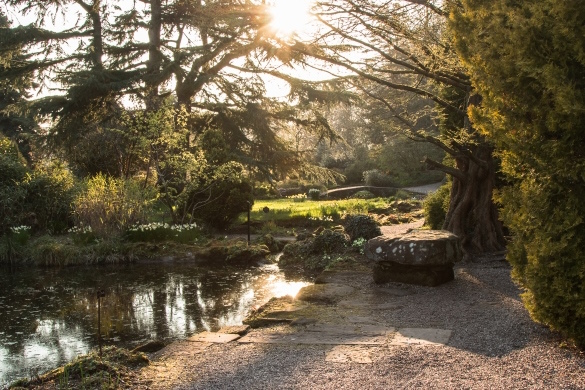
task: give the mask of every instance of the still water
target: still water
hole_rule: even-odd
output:
[[[153,339],[168,341],[181,339],[205,330],[213,331],[227,325],[239,325],[253,307],[261,305],[274,296],[293,295],[308,282],[288,280],[276,265],[252,267],[215,266],[209,267],[187,263],[157,264],[99,267],[76,267],[60,269],[0,269],[0,388],[19,377],[30,377],[58,366],[80,354],[86,353],[97,346],[97,289],[104,288],[107,294],[101,303],[101,327],[105,345],[112,344],[127,347],[132,347]]]

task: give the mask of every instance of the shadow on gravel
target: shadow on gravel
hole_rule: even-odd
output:
[[[299,388],[296,378],[298,373],[304,371],[309,372],[314,369],[315,361],[324,360],[324,347],[296,346],[292,345],[280,346],[272,346],[266,348],[254,347],[253,356],[249,356],[247,352],[239,351],[243,349],[250,349],[250,347],[240,346],[233,348],[234,354],[226,357],[224,361],[216,362],[217,368],[213,370],[213,375],[200,377],[188,389],[285,389]],[[235,355],[245,356],[246,360],[238,361]]]
[[[529,345],[532,341],[549,333],[544,327],[532,321],[522,303],[519,296],[520,292],[510,279],[510,268],[505,262],[478,262],[460,265],[455,267],[455,280],[437,287],[414,287],[415,294],[404,297],[393,297],[392,301],[401,309],[380,314],[388,324],[399,327],[443,328],[454,331],[447,346],[486,356],[502,356]]]

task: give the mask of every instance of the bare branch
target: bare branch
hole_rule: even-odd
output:
[[[455,168],[449,167],[443,164],[437,162],[428,158],[425,158],[424,162],[429,168],[430,169],[438,170],[457,178],[463,181],[467,180],[467,176],[461,171]]]

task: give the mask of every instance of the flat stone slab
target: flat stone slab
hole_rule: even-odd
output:
[[[391,335],[395,332],[394,328],[366,325],[345,326],[327,325],[318,324],[309,326],[302,331],[291,333],[270,333],[252,332],[238,340],[238,342],[245,343],[286,344],[338,345],[382,345],[387,343]]]
[[[446,345],[451,337],[452,331],[450,330],[430,328],[400,328],[389,345],[395,346],[416,345],[426,346],[429,345]]]
[[[365,245],[364,250],[367,257],[377,262],[389,261],[404,265],[423,266],[452,265],[457,262],[462,260],[462,251],[459,238],[455,235],[447,231],[437,230],[421,230],[405,233],[407,234],[392,234],[379,236],[369,240]]]
[[[220,329],[217,333],[230,334],[236,334],[242,336],[246,334],[250,329],[251,327],[248,325],[242,325],[240,326],[227,326]]]
[[[206,331],[195,335],[187,339],[188,341],[193,342],[219,343],[227,343],[239,339],[241,336],[237,334],[220,333],[208,332]]]
[[[397,330],[393,327],[390,327],[372,324],[353,324],[341,325],[325,323],[318,323],[306,327],[305,332],[328,333],[352,334],[356,333],[366,335],[385,335],[389,333],[393,333]]]
[[[326,355],[325,361],[333,363],[349,363],[370,364],[373,362],[371,357],[370,352],[368,347],[351,345],[338,345],[334,347]]]
[[[338,307],[346,309],[355,309],[376,310],[389,311],[402,309],[405,306],[393,302],[379,303],[369,303],[363,299],[352,299],[340,301],[337,305]]]
[[[333,283],[329,283],[327,284],[317,284],[304,287],[301,289],[295,298],[301,301],[321,303],[334,303],[353,293],[355,290],[353,287],[341,284]]]
[[[244,325],[249,325],[254,328],[273,325],[280,323],[290,323],[299,317],[297,312],[308,307],[308,304],[295,300],[289,296],[278,298],[273,298],[256,311],[252,311],[243,321]]]

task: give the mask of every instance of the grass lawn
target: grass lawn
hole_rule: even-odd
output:
[[[370,210],[387,208],[390,204],[390,200],[385,198],[379,198],[364,200],[359,199],[337,200],[324,200],[316,201],[310,200],[300,201],[286,198],[288,199],[262,200],[256,201],[251,212],[251,220],[264,222],[275,221],[280,221],[303,218],[326,219],[332,218],[334,221],[340,218],[345,214],[366,214]],[[238,222],[242,223],[246,221],[247,215],[244,213],[240,215]],[[266,206],[270,210],[267,214],[263,210]]]

